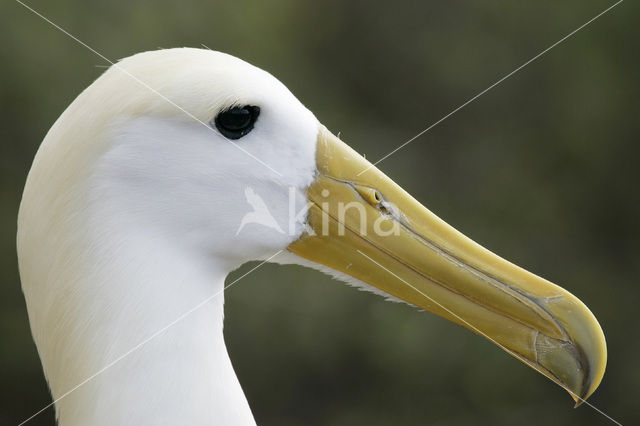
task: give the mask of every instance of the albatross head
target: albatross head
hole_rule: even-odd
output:
[[[350,283],[441,315],[483,336],[566,389],[580,403],[598,387],[606,365],[606,346],[600,326],[585,305],[565,290],[498,257],[451,228],[326,129],[278,80],[264,71],[229,55],[201,49],[173,49],[137,54],[114,65],[75,100],[52,127],[39,150],[29,175],[20,208],[18,237],[19,265],[32,331],[54,399],[60,424],[249,424],[254,421],[228,359],[222,336],[222,292],[225,275],[250,259],[302,264],[327,272]]]

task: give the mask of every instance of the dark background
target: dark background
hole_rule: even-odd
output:
[[[608,340],[609,360],[604,382],[589,401],[624,424],[639,424],[640,346],[638,326],[639,190],[638,154],[640,40],[638,36],[638,2],[626,1],[379,165],[381,169],[436,213],[475,240],[520,265],[564,286],[583,300],[599,319]],[[376,160],[614,3],[605,1],[379,1],[142,1],[30,0],[28,4],[112,60],[159,47],[205,45],[240,57],[276,75],[331,129],[368,158]],[[607,424],[608,420],[585,405],[576,410],[563,390],[480,337],[432,315],[360,292],[304,268],[266,265],[226,291],[226,337],[234,365],[259,425],[322,425]],[[0,424],[16,424],[51,401],[30,333],[16,265],[15,224],[22,187],[34,154],[49,127],[78,93],[104,71],[105,62],[12,0],[0,2],[0,410]],[[29,423],[53,425],[52,408]]]

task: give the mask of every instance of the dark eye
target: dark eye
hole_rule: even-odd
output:
[[[216,127],[220,132],[223,135],[229,139],[236,140],[248,134],[253,128],[254,124],[260,113],[260,108],[256,106],[244,106],[240,107],[233,107],[222,111],[215,117],[214,122]]]

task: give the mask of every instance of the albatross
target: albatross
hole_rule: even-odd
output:
[[[495,255],[449,226],[327,129],[279,80],[262,70],[228,54],[203,49],[179,48],[140,53],[115,63],[73,101],[47,133],[35,157],[27,179],[19,211],[17,239],[20,275],[31,327],[60,425],[253,425],[255,421],[232,366],[223,337],[223,292],[226,275],[246,262],[258,260],[311,267],[352,285],[442,316],[486,338],[567,390],[577,403],[585,401],[599,385],[606,366],[606,345],[602,329],[589,309],[568,291]]]

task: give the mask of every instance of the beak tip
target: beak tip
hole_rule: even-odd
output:
[[[568,334],[569,340],[564,342],[550,341],[546,343],[556,346],[547,360],[547,368],[557,376],[561,377],[560,384],[569,392],[576,403],[575,407],[579,406],[594,393],[603,378],[606,367],[607,357],[607,352],[605,336],[596,318],[584,304],[572,295],[556,300],[556,306],[548,306],[562,324]]]

